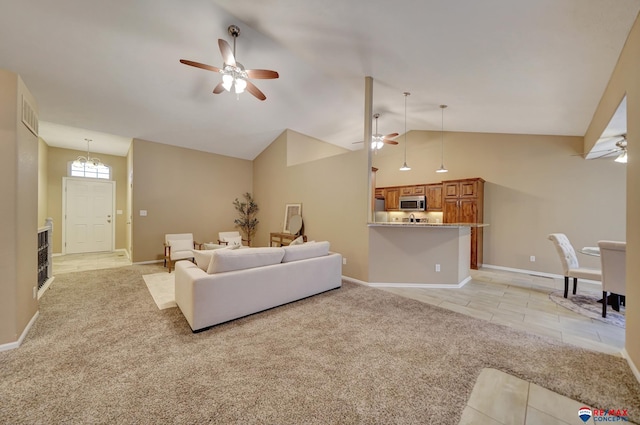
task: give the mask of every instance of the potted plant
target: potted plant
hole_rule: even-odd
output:
[[[254,201],[251,194],[247,192],[243,196],[245,201],[240,201],[237,197],[233,203],[233,204],[240,217],[234,220],[235,227],[239,228],[241,232],[245,234],[248,245],[251,246],[251,240],[255,234],[257,225],[259,222],[256,217],[257,212],[259,211],[259,207]]]

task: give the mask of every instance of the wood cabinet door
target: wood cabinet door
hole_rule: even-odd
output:
[[[413,187],[411,186],[407,186],[405,187],[401,187],[400,190],[400,195],[403,196],[408,196],[413,195]]]
[[[443,183],[443,187],[444,197],[447,198],[457,198],[459,195],[459,183],[457,182],[445,182]]]
[[[443,223],[459,223],[458,216],[458,199],[449,199],[445,198],[442,205],[443,213]]]
[[[380,188],[376,188],[375,190],[374,197],[378,199],[384,199],[385,196],[384,189]]]
[[[387,211],[398,210],[399,208],[399,198],[400,190],[396,188],[397,189],[385,189],[385,208]]]
[[[426,192],[425,187],[426,186],[414,186],[413,189],[412,194],[415,195],[425,195]]]
[[[475,223],[477,220],[477,204],[475,199],[468,199],[462,198],[459,200],[458,211],[458,222],[463,223]]]
[[[459,196],[463,198],[477,197],[478,191],[478,180],[471,180],[469,181],[463,181],[459,182]]]
[[[443,189],[442,185],[427,185],[425,188],[426,192],[427,206],[427,211],[442,211],[443,206],[442,208]]]

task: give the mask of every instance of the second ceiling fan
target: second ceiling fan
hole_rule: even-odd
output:
[[[223,67],[221,68],[181,58],[180,62],[187,65],[215,72],[222,74],[222,81],[214,88],[213,93],[218,94],[224,91],[229,91],[233,90],[237,94],[247,91],[263,102],[266,98],[263,92],[254,85],[249,79],[275,79],[280,77],[276,71],[259,69],[245,69],[241,63],[236,61],[236,39],[240,33],[239,27],[235,25],[228,26],[228,32],[233,38],[233,51],[227,41],[218,38],[218,44],[223,60]]]
[[[397,133],[392,133],[384,135],[378,133],[378,119],[381,115],[378,113],[376,113],[372,116],[375,120],[375,133],[372,135],[371,148],[375,152],[380,149],[386,144],[394,145],[398,145],[398,142],[394,140],[390,140],[400,135]],[[364,143],[362,140],[358,142],[353,142],[353,144]]]

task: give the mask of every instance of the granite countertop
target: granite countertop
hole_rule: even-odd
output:
[[[437,223],[415,222],[371,222],[367,224],[370,227],[419,227],[442,228],[448,228],[471,227],[484,227],[489,226],[489,224],[483,223]]]

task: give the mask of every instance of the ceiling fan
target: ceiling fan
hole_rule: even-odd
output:
[[[621,134],[621,135],[612,137],[604,139],[608,144],[615,143],[615,147],[607,149],[600,150],[589,152],[588,155],[595,154],[597,155],[587,159],[597,159],[599,158],[616,156],[615,162],[623,163],[627,163],[627,145],[626,134]]]
[[[218,44],[223,60],[223,65],[221,69],[217,67],[181,58],[180,62],[187,65],[215,72],[222,74],[222,81],[214,88],[213,93],[218,94],[224,91],[230,91],[233,89],[236,94],[242,93],[246,90],[261,101],[265,101],[266,97],[263,92],[256,87],[249,79],[275,79],[280,77],[276,71],[259,69],[245,69],[241,63],[236,61],[236,39],[240,33],[240,27],[231,24],[228,28],[228,32],[233,38],[233,51],[227,41],[218,38]]]
[[[372,136],[371,149],[375,152],[380,149],[385,145],[383,144],[397,145],[398,143],[397,141],[391,140],[399,135],[398,133],[392,133],[384,135],[378,133],[378,119],[380,115],[379,113],[376,113],[372,116],[375,120],[375,132]],[[362,140],[357,142],[353,142],[353,144],[364,143]]]

